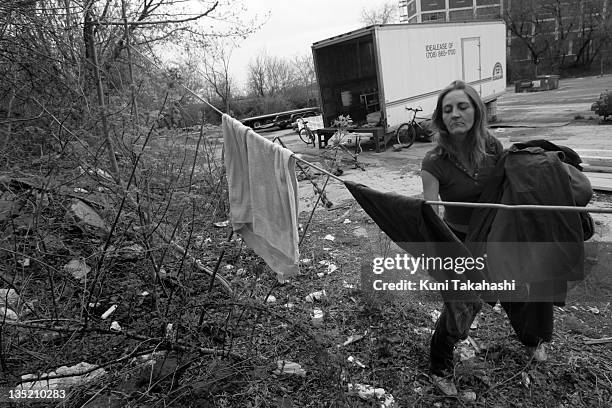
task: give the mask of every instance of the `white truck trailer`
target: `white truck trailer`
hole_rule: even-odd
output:
[[[317,42],[311,45],[320,92],[324,124],[328,128],[338,116],[349,114],[356,124],[365,125],[368,117],[375,118],[380,111],[379,135],[392,133],[400,124],[411,121],[412,113],[405,107],[423,107],[420,117],[431,117],[438,93],[454,80],[460,79],[473,86],[479,93],[487,106],[490,120],[496,115],[496,100],[506,89],[506,28],[503,21],[473,21],[475,22],[374,25]]]

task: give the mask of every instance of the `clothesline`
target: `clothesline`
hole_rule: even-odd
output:
[[[573,206],[536,205],[512,205],[493,203],[450,202],[442,201],[425,201],[425,204],[477,208],[493,208],[511,210],[530,210],[553,211],[587,212],[594,213],[612,213],[612,208],[577,207]],[[292,157],[310,167],[340,182],[344,183],[344,180],[328,171],[316,165],[301,158],[292,152]],[[183,84],[181,86],[199,100],[206,104],[221,115],[224,113],[206,100],[198,95]],[[157,64],[130,44],[129,46],[141,56],[159,69],[162,69]]]
[[[536,205],[511,205],[495,203],[483,203],[461,202],[433,201],[425,201],[425,204],[463,207],[476,208],[493,208],[511,210],[531,210],[554,211],[586,212],[597,213],[612,213],[612,208],[577,207],[575,206]],[[343,183],[344,181],[340,178],[325,170],[293,154],[293,157],[297,160]]]

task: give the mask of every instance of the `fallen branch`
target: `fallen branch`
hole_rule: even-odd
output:
[[[233,292],[229,283],[223,277],[218,274],[214,273],[214,271],[207,267],[199,260],[190,255],[185,249],[178,244],[170,240],[160,231],[155,231],[161,239],[169,245],[170,245],[178,252],[182,255],[186,257],[195,265],[197,269],[207,274],[212,278],[218,280],[222,287],[226,290],[228,294],[233,295]]]
[[[179,342],[170,343],[164,338],[159,338],[149,337],[127,332],[126,330],[116,331],[92,327],[87,328],[81,325],[69,326],[51,326],[33,323],[23,322],[5,321],[0,325],[0,329],[4,326],[10,326],[31,329],[61,332],[65,332],[96,333],[112,335],[122,335],[128,338],[140,341],[153,341],[161,343],[166,343],[164,349],[169,350],[192,351],[197,351],[203,354],[216,356],[231,357],[238,359],[244,359],[238,354],[216,349],[195,346],[183,344]]]
[[[587,345],[601,344],[612,343],[612,337],[605,337],[599,339],[585,338],[584,343]]]

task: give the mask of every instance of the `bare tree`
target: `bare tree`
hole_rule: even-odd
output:
[[[265,52],[258,54],[255,58],[250,61],[247,68],[248,70],[248,82],[247,86],[250,92],[254,95],[260,97],[266,97],[267,88],[266,73],[265,58],[266,60]]]
[[[305,86],[310,86],[316,82],[316,77],[313,59],[311,53],[307,54],[294,56],[292,60],[292,64],[295,71],[295,82]]]
[[[206,49],[205,57],[202,62],[203,70],[202,69],[203,78],[209,88],[216,96],[220,98],[225,108],[225,112],[230,112],[230,103],[233,87],[233,81],[230,75],[229,71],[231,56],[234,48],[234,44],[223,39],[219,39],[211,42]]]
[[[555,70],[567,65],[568,56],[575,50],[575,58],[572,64],[587,66],[591,64],[593,60],[611,41],[610,11],[603,12],[601,3],[596,4],[586,0],[575,1],[553,0],[543,0],[536,2],[529,0],[514,0],[511,8],[506,10],[504,17],[507,27],[520,44],[527,49],[537,76],[541,64],[546,60],[548,69]]]
[[[295,83],[296,77],[295,71],[293,65],[288,61],[282,58],[268,55],[265,50],[260,52],[248,65],[248,87],[251,93],[259,97],[274,96],[278,94],[283,90]]]
[[[545,36],[551,34],[543,31],[545,21],[539,13],[536,5],[530,0],[519,0],[512,3],[512,9],[506,11],[504,17],[507,27],[514,36],[518,39],[519,43],[525,46],[529,53],[529,56],[534,66],[536,76],[538,72],[538,67],[545,55],[549,50],[550,40]]]
[[[578,34],[573,41],[577,44],[574,64],[577,65],[589,66],[597,56],[605,52],[606,47],[611,51],[610,44],[612,41],[612,11],[610,7],[612,4],[608,3],[608,7],[602,9],[590,2],[581,2],[580,16],[581,16]]]
[[[366,26],[378,24],[385,24],[397,22],[398,16],[398,7],[397,2],[388,2],[376,7],[369,8],[367,9],[362,7],[360,21]]]

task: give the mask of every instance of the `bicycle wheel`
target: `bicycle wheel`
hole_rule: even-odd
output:
[[[397,142],[404,148],[410,147],[414,142],[416,138],[416,129],[412,125],[408,123],[404,123],[397,128],[396,134]]]
[[[312,143],[314,146],[314,136],[313,132],[309,129],[304,127],[299,132],[299,136],[302,141],[308,145]]]

